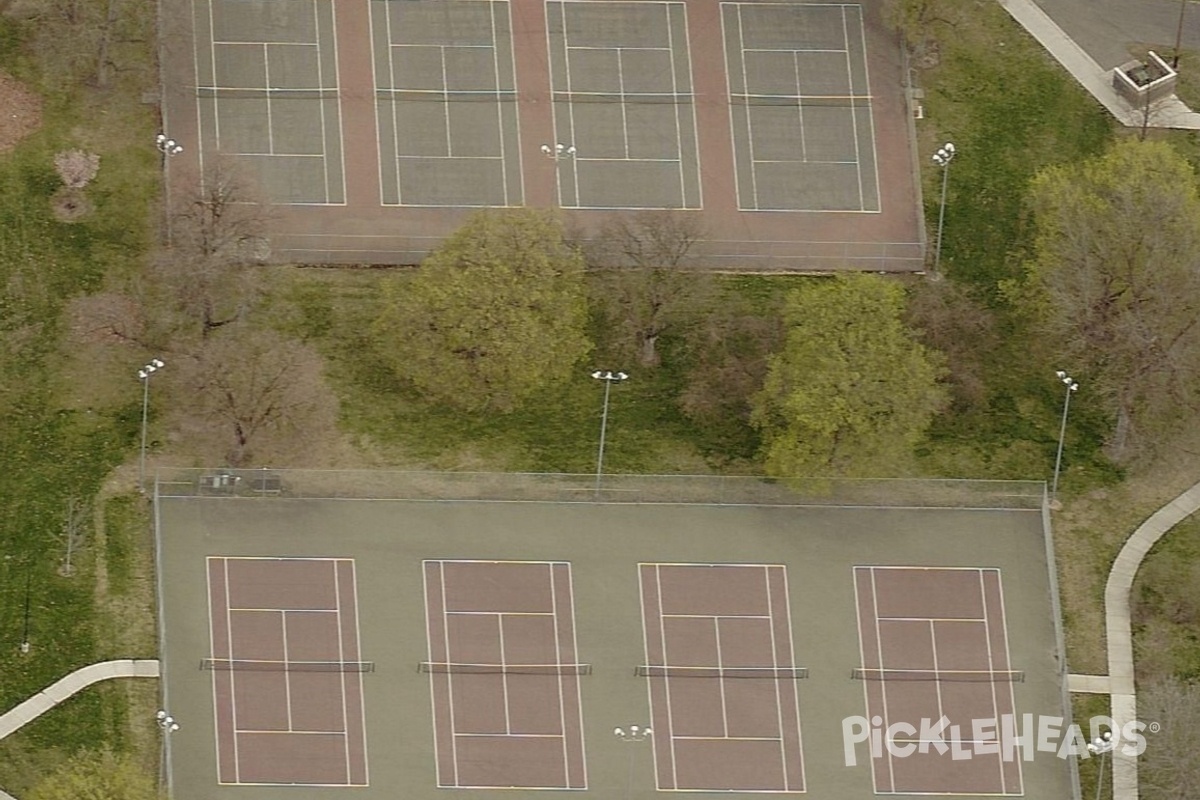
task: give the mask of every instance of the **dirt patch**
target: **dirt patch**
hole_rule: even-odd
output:
[[[42,112],[42,103],[41,98],[27,89],[17,80],[5,72],[0,71],[0,153],[4,153],[14,148],[20,140],[37,130],[41,126]]]

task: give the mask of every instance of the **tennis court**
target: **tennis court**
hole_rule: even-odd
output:
[[[443,0],[437,3],[371,2],[380,161],[381,204],[385,205],[446,207],[521,206],[523,199],[513,44],[509,3],[474,0]]]
[[[805,5],[750,3],[722,3],[739,208],[745,210],[788,210],[876,212],[880,210],[870,83],[868,78],[862,6],[855,4]]]
[[[784,565],[714,564],[655,564],[639,565],[647,662],[638,672],[648,677],[658,790],[785,792],[805,791],[798,691],[794,683],[808,672],[795,666],[786,571]]]
[[[426,610],[430,653],[420,669],[430,674],[438,781],[438,787],[586,789],[580,676],[590,672],[590,665],[580,663],[576,643],[570,563],[447,561],[425,561]]]
[[[354,563],[348,559],[211,557],[207,559],[211,653],[201,661],[201,670],[211,671],[215,719],[218,783],[225,785],[265,785],[364,786],[368,784],[363,698],[363,676],[372,666],[360,660]]]
[[[320,0],[194,0],[196,45],[193,49],[199,159],[218,154],[234,157],[259,180],[265,193],[273,202],[288,204],[338,204],[346,202],[334,10],[331,3]]]
[[[906,723],[918,732],[926,728],[921,721],[945,719],[960,727],[959,742],[969,744],[974,752],[971,759],[956,759],[953,752],[925,747],[899,759],[890,747],[872,760],[876,793],[1024,795],[1020,757],[1007,759],[1000,741],[1000,718],[1015,713],[1014,684],[1025,676],[1011,667],[1000,570],[926,567],[857,567],[854,571],[863,662],[856,676],[864,680],[868,716],[879,715],[884,729],[896,723]],[[994,720],[988,738],[974,741],[973,720]],[[897,739],[897,744],[921,744],[919,739]]]
[[[157,495],[163,706],[182,727],[170,735],[168,775],[178,797],[225,798],[251,791],[267,800],[324,797],[351,787],[365,800],[392,798],[398,786],[416,800],[436,800],[448,791],[501,790],[532,800],[551,790],[638,799],[659,792],[769,793],[837,797],[908,794],[1070,797],[1072,763],[1023,747],[1014,761],[987,752],[996,730],[975,735],[972,723],[1008,714],[1066,716],[1051,572],[1041,510],[1017,506],[1002,486],[997,508],[836,507],[670,502],[551,502],[519,499],[531,476],[471,477],[490,500],[466,498],[464,478],[452,480],[454,501],[432,500],[432,476],[414,477],[415,500],[294,497],[301,487],[329,486],[340,475],[280,472],[282,494],[214,494],[203,487],[206,471]],[[966,760],[936,752],[873,756],[868,742],[844,743],[845,720],[880,717],[880,727],[944,715],[958,726]],[[354,473],[335,485],[370,495],[385,477]],[[899,734],[893,745],[918,744],[919,736]]]
[[[596,235],[613,214],[662,209],[697,218],[706,232],[697,254],[713,267],[730,270],[921,270],[925,246],[909,115],[897,45],[876,4],[688,0],[164,0],[164,20],[187,29],[164,37],[164,127],[185,149],[166,161],[167,170],[202,175],[218,159],[241,166],[272,203],[272,258],[299,263],[416,264],[478,208],[525,206],[562,209],[565,224],[583,240]]]

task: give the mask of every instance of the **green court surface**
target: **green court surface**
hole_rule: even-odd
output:
[[[646,569],[690,570],[699,565],[742,565],[768,570],[772,606],[773,648],[792,647],[791,657],[775,652],[775,670],[785,664],[797,697],[804,772],[788,778],[786,791],[821,799],[871,797],[876,789],[871,759],[861,748],[856,767],[844,765],[842,719],[867,713],[866,683],[850,674],[864,665],[856,596],[856,567],[959,567],[983,569],[1000,581],[1011,668],[1022,672],[1022,682],[1011,684],[1017,713],[1063,716],[1060,642],[1041,506],[960,508],[782,505],[777,492],[771,505],[592,501],[582,481],[574,503],[504,500],[503,475],[489,489],[490,501],[296,498],[293,478],[236,479],[207,474],[160,486],[156,493],[165,702],[183,728],[172,736],[170,774],[176,797],[217,798],[252,792],[263,798],[326,798],[345,789],[278,781],[255,789],[218,784],[217,728],[238,723],[214,718],[214,670],[200,670],[202,660],[230,656],[215,651],[209,609],[233,607],[212,597],[210,559],[351,560],[357,601],[350,601],[343,567],[339,618],[357,618],[353,659],[371,665],[355,677],[363,691],[367,780],[356,797],[383,798],[445,796],[448,770],[471,765],[439,753],[434,713],[447,704],[465,719],[472,707],[430,690],[457,669],[442,662],[482,660],[463,651],[438,656],[439,636],[468,649],[473,640],[433,631],[431,599],[472,592],[481,608],[499,597],[525,615],[523,595],[500,586],[501,571],[484,571],[460,587],[430,587],[431,575],[459,562],[510,565],[516,562],[557,565],[554,617],[559,641],[573,640],[571,679],[578,688],[585,773],[574,767],[570,786],[604,799],[646,797],[672,779],[661,766],[674,740],[660,734],[644,745],[619,740],[612,731],[667,718],[651,687],[667,670],[655,671],[654,640],[669,648],[670,632],[654,633],[645,627],[662,616],[703,617],[720,626],[726,612],[705,610],[726,589],[734,606],[751,595],[731,585],[693,594],[694,615],[647,596]],[[1072,797],[1073,765],[1048,752],[1022,764],[1024,793],[1031,797]],[[247,606],[297,609],[302,592],[264,580]],[[484,686],[489,681],[547,680],[544,675],[463,675],[455,687]],[[730,668],[754,648],[718,636],[718,650]],[[730,742],[708,736],[714,764],[730,758]],[[502,743],[518,726],[511,719],[490,735]],[[757,682],[728,679],[720,697]],[[693,705],[672,703],[676,727]],[[533,800],[540,788],[509,789]],[[291,606],[270,599],[291,593]],[[303,696],[287,707],[303,709]],[[672,788],[688,789],[682,776]]]

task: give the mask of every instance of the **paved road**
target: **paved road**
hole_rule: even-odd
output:
[[[1180,0],[1036,0],[1038,5],[1103,68],[1110,69],[1130,59],[1130,50],[1137,45],[1148,45],[1169,62],[1173,53],[1180,12]],[[1188,0],[1184,18],[1183,49],[1200,50],[1200,2]]]

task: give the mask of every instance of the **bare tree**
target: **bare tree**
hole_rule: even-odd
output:
[[[584,247],[589,266],[596,268],[592,290],[596,301],[622,337],[616,349],[631,349],[643,366],[655,366],[662,360],[658,347],[662,335],[696,317],[694,311],[714,294],[711,276],[702,270],[695,251],[705,235],[697,216],[686,212],[642,211],[613,217],[601,227],[598,236]]]
[[[1200,729],[1200,686],[1171,677],[1154,679],[1139,690],[1139,718],[1157,723],[1160,729],[1155,733],[1145,733],[1148,740],[1146,750],[1140,757],[1141,766],[1139,776],[1141,797],[1145,800],[1192,800],[1200,795],[1200,763],[1195,754],[1195,732]]]
[[[270,330],[261,330],[238,324],[204,342],[195,356],[185,361],[181,371],[181,383],[190,400],[186,410],[187,416],[205,424],[209,436],[220,443],[230,466],[243,466],[283,439],[302,441],[319,431],[323,433],[334,423],[336,401],[323,379],[323,360],[314,349]]]
[[[70,577],[74,572],[73,557],[77,552],[85,547],[90,528],[91,507],[78,497],[71,497],[67,499],[63,525],[59,538],[64,548],[64,556],[59,568],[59,574]]]
[[[983,304],[972,297],[963,285],[947,280],[921,282],[910,292],[904,321],[916,330],[919,339],[928,346],[945,354],[953,368],[946,377],[955,398],[966,405],[981,402],[986,395],[985,356],[994,351],[1000,342],[993,313]]]
[[[202,176],[190,176],[170,210],[170,243],[153,262],[149,284],[148,307],[173,313],[167,327],[183,333],[197,333],[202,340],[219,328],[243,319],[262,296],[261,279],[256,268],[270,256],[266,231],[271,214],[252,180],[229,161],[217,160]]]

